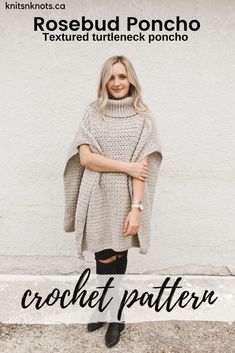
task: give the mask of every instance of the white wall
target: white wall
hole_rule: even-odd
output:
[[[141,257],[136,250],[130,250],[129,271],[134,272],[153,271],[163,273],[214,273],[229,274],[235,272],[235,229],[234,144],[234,69],[234,24],[230,15],[234,12],[234,1],[127,1],[73,1],[67,3],[67,11],[1,10],[1,105],[0,156],[1,160],[0,185],[0,273],[61,273],[73,273],[79,269],[80,264],[77,259],[74,235],[62,231],[64,206],[62,177],[66,153],[87,104],[95,98],[99,71],[103,61],[114,54],[123,54],[129,57],[134,64],[143,88],[144,99],[155,115],[163,147],[164,156],[156,194],[153,219],[152,246],[149,255]],[[202,23],[200,31],[189,34],[188,42],[124,43],[118,42],[96,43],[44,42],[41,34],[33,31],[33,17],[78,19],[82,16],[104,18],[135,16],[140,19],[147,18],[174,19],[177,15],[188,20],[196,18]],[[86,265],[93,266],[92,255],[88,255]]]

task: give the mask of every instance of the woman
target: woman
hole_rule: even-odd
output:
[[[97,274],[124,274],[126,270],[128,249],[132,247],[140,248],[140,253],[146,254],[149,246],[150,226],[153,197],[158,173],[162,158],[161,150],[154,122],[147,107],[142,101],[140,85],[134,69],[130,61],[125,56],[113,56],[104,63],[101,74],[98,91],[97,100],[91,104],[84,117],[70,149],[64,174],[65,198],[66,203],[64,229],[67,233],[76,231],[78,253],[81,254],[85,251],[91,251],[95,254]],[[110,322],[105,338],[107,348],[113,346],[118,342],[121,332],[124,328],[124,323],[118,323]],[[94,331],[103,326],[103,322],[88,323],[88,331]]]

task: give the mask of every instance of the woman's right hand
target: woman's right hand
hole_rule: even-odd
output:
[[[134,178],[135,178],[142,181],[146,181],[148,174],[148,163],[145,161],[143,160],[139,162],[130,162],[128,163],[127,174]]]

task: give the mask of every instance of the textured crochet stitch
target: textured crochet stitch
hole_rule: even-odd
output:
[[[159,171],[162,159],[162,154],[159,139],[154,120],[150,118],[151,124],[147,123],[146,118],[134,108],[132,96],[118,100],[109,99],[104,119],[96,109],[89,107],[83,118],[70,148],[67,158],[64,174],[65,207],[64,228],[65,232],[76,232],[77,251],[79,255],[86,251],[95,252],[110,248],[116,251],[122,251],[134,247],[140,248],[140,253],[144,254],[148,252],[151,230],[151,219],[153,200]],[[100,154],[113,159],[132,162],[140,161],[148,155],[148,177],[145,183],[144,198],[144,209],[142,213],[141,225],[137,234],[133,236],[124,236],[123,227],[127,216],[131,209],[132,191],[132,178],[124,173],[99,172],[80,166],[79,149],[80,144],[88,144],[92,152]]]

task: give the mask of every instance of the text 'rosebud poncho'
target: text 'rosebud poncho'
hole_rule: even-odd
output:
[[[151,126],[148,125],[144,116],[137,112],[132,103],[133,97],[129,97],[119,100],[109,100],[104,120],[95,108],[89,108],[83,118],[68,154],[66,166],[64,172],[65,202],[65,208],[64,231],[69,232],[76,231],[76,238],[78,254],[82,254],[85,250],[95,252],[110,248],[116,251],[122,251],[134,247],[140,247],[140,253],[144,254],[148,251],[151,229],[151,217],[153,198],[162,157],[161,149],[156,128],[152,119],[150,120]],[[132,178],[124,173],[97,172],[80,166],[79,149],[80,144],[88,144],[93,152],[117,160],[132,162],[140,161],[148,155],[148,177],[145,183],[144,200],[144,207],[141,218],[141,224],[138,234],[133,236],[124,236],[123,228],[127,216],[131,209],[132,193]]]

